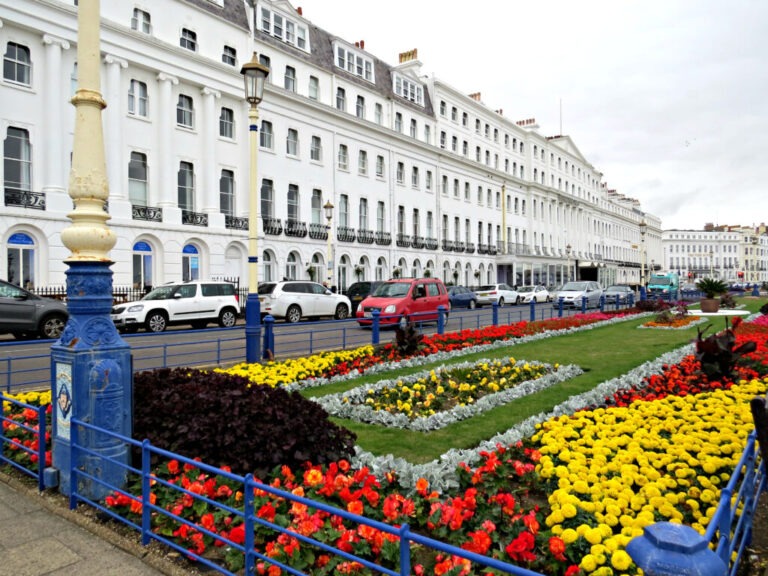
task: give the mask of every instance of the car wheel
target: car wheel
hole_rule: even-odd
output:
[[[147,331],[158,333],[166,330],[167,326],[167,318],[164,312],[160,311],[152,311],[147,317],[145,321],[145,326]]]
[[[226,308],[221,311],[218,319],[218,323],[220,327],[229,328],[235,326],[237,320],[237,316],[235,310],[231,308]]]
[[[519,296],[518,296],[515,303],[516,305],[520,305],[522,302],[522,298]]]
[[[203,329],[207,327],[207,322],[205,321],[195,321],[191,322],[192,329]]]
[[[469,301],[468,308],[471,310],[473,310],[477,307],[476,302],[474,299]]]
[[[296,323],[300,321],[302,314],[301,310],[299,306],[294,304],[289,307],[286,312],[285,321],[289,323]]]
[[[500,298],[498,301],[498,306],[499,308],[503,308],[505,303],[504,298]]]
[[[43,338],[52,339],[58,339],[62,332],[66,323],[66,317],[59,314],[55,314],[45,317],[42,321],[39,328],[39,332]]]
[[[334,318],[341,320],[345,319],[349,317],[349,311],[348,307],[344,304],[338,304],[336,308]]]

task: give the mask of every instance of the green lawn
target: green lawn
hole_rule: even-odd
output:
[[[376,455],[392,454],[416,464],[433,460],[451,448],[470,448],[495,434],[506,430],[533,415],[550,410],[574,395],[590,390],[602,382],[616,377],[647,361],[695,340],[697,335],[697,327],[680,330],[641,329],[637,327],[649,319],[643,318],[583,331],[460,357],[456,362],[508,356],[528,360],[537,360],[554,364],[576,364],[585,371],[582,375],[483,414],[428,433],[386,428],[342,419],[333,419],[339,424],[355,432],[362,448]],[[363,377],[302,392],[308,397],[338,392],[385,378],[389,379],[443,365],[444,361],[418,367]],[[767,299],[742,298],[738,301],[752,312],[756,312]],[[711,331],[724,329],[724,318],[713,318]]]

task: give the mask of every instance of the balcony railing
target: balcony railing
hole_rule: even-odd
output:
[[[480,243],[479,242],[477,249],[477,253],[480,254],[488,254],[489,249],[488,245]]]
[[[382,231],[377,231],[375,234],[375,241],[377,245],[386,246],[391,245],[391,233]]]
[[[489,245],[488,248],[488,254],[494,256],[496,255],[498,251],[497,246],[493,245]]]
[[[344,242],[354,242],[356,238],[355,229],[351,227],[345,226],[339,226],[337,229],[337,240]]]
[[[461,253],[465,252],[466,247],[464,242],[462,241],[454,241],[454,245],[453,250],[456,252],[461,252]]]
[[[323,224],[314,223],[310,223],[309,228],[309,237],[313,239],[327,240],[328,236],[328,227]]]
[[[206,227],[208,226],[208,215],[204,213],[200,213],[192,211],[182,209],[182,225],[190,225]]]
[[[442,242],[442,250],[448,252],[453,250],[453,241],[445,239],[443,239]]]
[[[425,245],[425,237],[416,235],[412,237],[412,247],[416,249],[423,249]]]
[[[6,206],[15,206],[40,210],[46,210],[46,196],[44,192],[35,192],[24,190],[6,188],[4,196]]]
[[[372,230],[362,229],[358,229],[357,234],[357,241],[363,244],[373,244],[374,240],[374,233]]]
[[[249,219],[246,217],[237,217],[229,215],[225,215],[225,228],[229,229],[240,230],[249,230]]]
[[[161,207],[155,207],[136,205],[132,205],[132,219],[135,220],[158,222],[162,222],[163,218],[163,212]]]
[[[425,248],[429,250],[437,250],[437,249],[439,245],[437,238],[427,237],[425,240]]]
[[[262,217],[262,221],[263,225],[264,233],[270,235],[280,235],[283,231],[283,227],[280,219],[276,218],[268,217]]]
[[[467,242],[465,246],[465,251],[466,253],[471,254],[475,252],[475,244],[470,242]]]
[[[396,239],[396,245],[399,247],[409,247],[411,244],[411,239],[410,235],[402,234],[397,234]]]
[[[288,219],[285,224],[285,232],[286,236],[299,237],[307,237],[307,230],[306,223],[300,221]]]

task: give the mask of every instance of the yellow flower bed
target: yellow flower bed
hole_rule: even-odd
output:
[[[742,453],[748,435],[754,427],[749,407],[750,399],[767,391],[768,383],[767,378],[736,384],[730,389],[686,397],[671,396],[655,401],[637,401],[629,406],[578,412],[574,415],[555,418],[541,425],[532,440],[541,446],[542,457],[537,467],[538,474],[553,487],[549,499],[552,510],[545,523],[569,545],[579,546],[586,551],[580,566],[587,573],[612,574],[626,564],[625,547],[632,538],[642,534],[645,526],[661,521],[687,524],[703,534],[718,505],[721,488],[726,485]]]
[[[13,394],[5,394],[5,396],[19,402],[35,406],[47,405],[51,403],[51,390],[39,392],[35,391]],[[4,412],[11,410],[12,403],[3,401],[3,408]]]
[[[319,376],[327,373],[335,366],[341,363],[351,363],[358,359],[364,358],[373,354],[374,348],[370,345],[347,351],[326,352],[311,356],[277,362],[270,362],[262,364],[254,363],[241,363],[227,369],[217,369],[213,371],[236,375],[245,377],[253,384],[276,387]]]

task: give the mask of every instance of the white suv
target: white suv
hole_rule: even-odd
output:
[[[351,302],[346,296],[334,293],[320,284],[309,281],[282,281],[262,283],[258,284],[258,294],[260,302],[262,316],[269,314],[276,318],[284,318],[286,322],[292,323],[299,322],[302,317],[315,318],[326,316],[338,319],[345,319],[349,317],[351,309]]]
[[[226,282],[210,281],[188,281],[190,282],[168,284],[155,288],[140,300],[117,305],[112,308],[111,317],[118,329],[125,332],[136,332],[141,326],[151,332],[163,332],[169,325],[188,324],[195,328],[205,328],[209,322],[217,322],[222,327],[233,327],[240,313],[240,306],[234,285]]]

